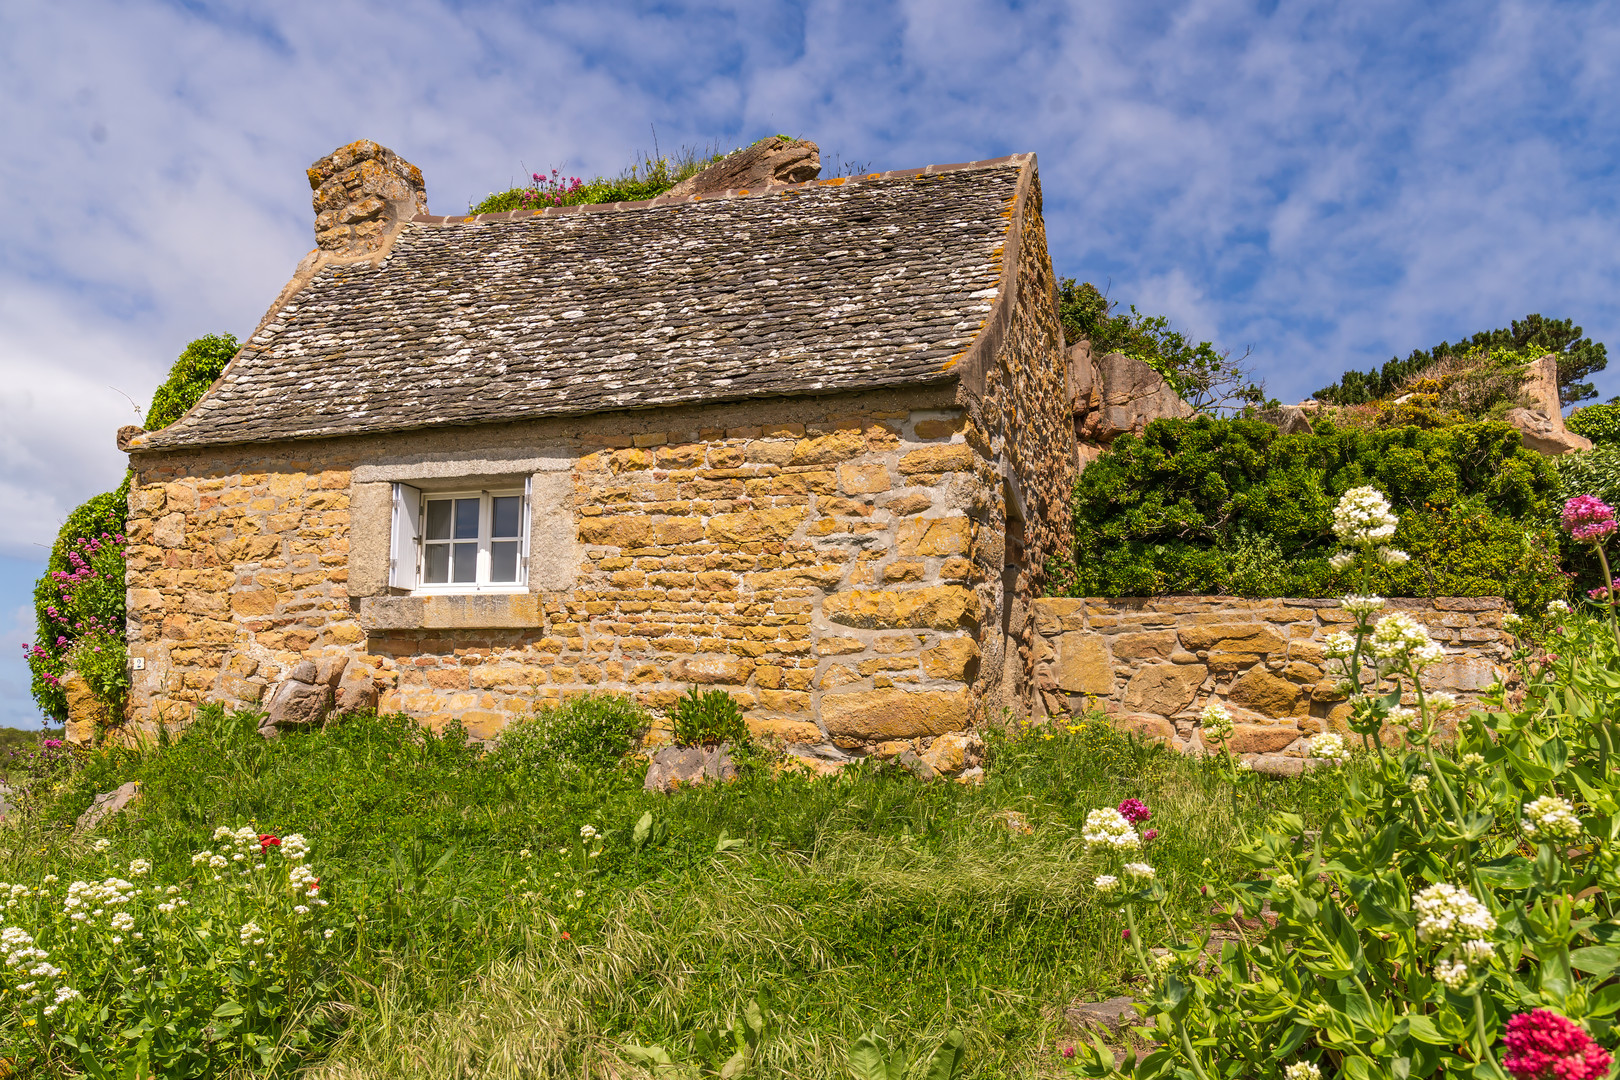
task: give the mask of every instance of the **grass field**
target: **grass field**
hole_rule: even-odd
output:
[[[715,1065],[728,1054],[713,1037],[756,999],[768,1017],[759,1074],[845,1078],[848,1047],[869,1030],[926,1052],[955,1027],[966,1035],[966,1076],[1042,1076],[1060,1071],[1067,1004],[1129,991],[1132,966],[1117,914],[1093,903],[1079,829],[1088,810],[1133,797],[1147,802],[1159,833],[1147,852],[1170,893],[1169,918],[1202,923],[1210,911],[1198,888],[1245,873],[1229,855],[1240,830],[1281,808],[1318,820],[1335,802],[1339,773],[1248,785],[1240,802],[1211,767],[1127,739],[1096,719],[988,739],[985,783],[922,782],[900,768],[868,763],[828,779],[794,775],[763,758],[735,782],[660,795],[642,792],[639,761],[593,770],[481,751],[457,735],[428,735],[403,717],[364,717],[269,743],[255,734],[255,716],[207,712],[180,740],[144,753],[100,750],[33,796],[0,841],[0,870],[13,882],[96,877],[108,861],[150,860],[153,882],[185,882],[197,876],[191,859],[220,825],[307,836],[342,949],[323,991],[296,1005],[298,1039],[282,1034],[289,1052],[253,1061],[257,1072],[332,1077],[505,1077],[627,1075],[625,1045],[662,1045],[676,1061]],[[139,804],[102,827],[107,853],[65,828],[91,798],[131,778],[144,784]],[[1150,946],[1167,930],[1143,926]]]

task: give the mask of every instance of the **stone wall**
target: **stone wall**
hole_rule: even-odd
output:
[[[1323,639],[1353,621],[1336,600],[1272,599],[1187,596],[1121,599],[1041,599],[1035,606],[1040,645],[1036,676],[1045,712],[1060,716],[1097,706],[1145,736],[1163,737],[1182,750],[1201,750],[1195,717],[1212,699],[1227,703],[1237,723],[1230,747],[1252,761],[1286,771],[1286,760],[1304,758],[1309,735],[1327,730],[1342,731],[1349,707],[1323,654]],[[1499,598],[1390,599],[1388,609],[1404,611],[1423,624],[1449,655],[1426,674],[1425,689],[1452,691],[1465,705],[1505,674],[1511,646],[1500,619],[1512,609]]]
[[[344,659],[346,685],[364,678],[383,710],[402,710],[437,726],[456,718],[482,738],[544,701],[590,690],[627,689],[656,710],[694,684],[723,687],[743,701],[754,730],[826,753],[894,753],[970,724],[988,685],[980,669],[980,628],[1000,623],[982,587],[1002,576],[1003,547],[985,531],[1001,480],[1000,465],[979,450],[990,443],[947,387],[689,408],[254,448],[135,455],[129,526],[129,648],[146,666],[134,673],[129,718],[140,727],[185,720],[203,700],[253,706],[302,660]],[[564,523],[567,543],[535,542],[530,594],[474,597],[403,597],[386,587],[390,480],[517,468],[535,481],[536,515]]]

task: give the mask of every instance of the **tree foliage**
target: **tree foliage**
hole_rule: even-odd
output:
[[[1189,405],[1202,411],[1263,403],[1265,396],[1263,385],[1256,383],[1242,364],[1248,354],[1233,361],[1228,351],[1220,351],[1209,341],[1196,343],[1172,327],[1167,316],[1141,314],[1132,304],[1126,313],[1091,283],[1068,278],[1060,280],[1059,295],[1060,314],[1068,341],[1090,340],[1094,356],[1117,352],[1143,361],[1156,370]]]
[[[1549,319],[1539,314],[1529,314],[1522,320],[1512,320],[1510,327],[1479,332],[1454,344],[1444,341],[1428,350],[1415,350],[1405,359],[1394,357],[1380,368],[1367,371],[1346,371],[1338,382],[1315,393],[1314,397],[1327,403],[1343,405],[1362,404],[1392,397],[1409,382],[1444,359],[1461,357],[1472,350],[1504,349],[1541,356],[1551,352],[1557,356],[1560,399],[1565,406],[1597,397],[1594,385],[1585,379],[1607,367],[1606,346],[1582,335],[1582,329],[1570,320]]]
[[[206,335],[191,342],[176,360],[166,380],[155,391],[144,425],[149,432],[169,426],[192,407],[219,376],[240,347],[235,335]]]

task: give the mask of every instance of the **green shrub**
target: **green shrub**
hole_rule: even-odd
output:
[[[1590,405],[1576,411],[1567,418],[1566,425],[1570,431],[1583,436],[1599,445],[1620,443],[1620,403],[1611,403]]]
[[[1186,594],[1330,596],[1343,581],[1327,561],[1339,548],[1332,531],[1332,511],[1341,493],[1367,483],[1385,493],[1401,521],[1393,544],[1412,555],[1406,566],[1378,569],[1375,584],[1386,596],[1501,595],[1522,609],[1539,608],[1568,590],[1558,571],[1559,541],[1554,525],[1558,479],[1547,459],[1522,447],[1518,432],[1501,423],[1462,424],[1439,429],[1342,430],[1323,420],[1314,433],[1286,435],[1262,423],[1203,417],[1155,422],[1139,437],[1124,435],[1080,476],[1073,496],[1074,555],[1051,566],[1051,589],[1065,595],[1116,596]]]
[[[1338,654],[1356,691],[1349,723],[1362,759],[1341,790],[1339,810],[1318,830],[1294,814],[1280,813],[1235,852],[1250,863],[1250,879],[1234,883],[1225,904],[1186,925],[1156,958],[1136,931],[1161,915],[1168,876],[1141,862],[1134,833],[1090,848],[1093,872],[1097,898],[1125,916],[1144,981],[1141,1039],[1151,1050],[1120,1065],[1101,1043],[1076,1047],[1075,1075],[1153,1080],[1189,1077],[1506,1077],[1503,1036],[1514,1016],[1549,1009],[1575,1024],[1539,1019],[1582,1041],[1613,1048],[1620,1005],[1620,934],[1612,906],[1620,881],[1611,838],[1620,799],[1614,764],[1613,716],[1620,701],[1620,651],[1608,625],[1573,617],[1557,628],[1557,655],[1523,648],[1515,655],[1521,703],[1511,705],[1499,684],[1485,707],[1458,721],[1455,746],[1442,753],[1435,745],[1447,705],[1423,694],[1417,673],[1433,661],[1427,636],[1398,614],[1378,619],[1363,606]],[[1378,675],[1396,681],[1392,694],[1359,681],[1376,636]],[[1340,735],[1313,738],[1323,758],[1343,756]],[[1253,928],[1216,946],[1210,922]],[[1578,1067],[1562,1075],[1609,1075],[1606,1055],[1599,1071]],[[1401,685],[1415,689],[1415,707],[1401,707]],[[1556,1071],[1519,1068],[1514,1076],[1553,1076]]]
[[[491,756],[492,765],[518,770],[542,771],[563,763],[586,769],[611,769],[636,749],[651,722],[646,710],[629,695],[604,693],[574,697],[559,705],[541,707],[534,716],[503,731]]]
[[[541,173],[533,174],[529,185],[491,194],[468,210],[472,214],[492,213],[545,207],[649,200],[664,193],[677,184],[727,156],[712,147],[702,151],[684,147],[673,156],[648,157],[634,164],[615,177],[596,177],[587,181],[577,178],[553,178]]]
[[[1553,509],[1555,513],[1568,499],[1581,495],[1593,495],[1612,506],[1620,506],[1620,444],[1599,444],[1593,450],[1567,453],[1552,460],[1560,483]],[[1584,544],[1569,544],[1564,567],[1574,575],[1575,592],[1582,593],[1603,583],[1600,566],[1590,547]]]
[[[739,704],[728,692],[716,689],[701,692],[694,686],[677,701],[671,715],[674,739],[678,745],[692,746],[722,743],[743,746],[750,742],[750,735]]]
[[[209,334],[191,342],[174,363],[166,380],[156,390],[144,425],[147,431],[155,431],[170,425],[192,407],[219,376],[241,346],[233,334],[214,335]]]

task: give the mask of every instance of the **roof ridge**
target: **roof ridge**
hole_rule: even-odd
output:
[[[766,195],[819,187],[837,187],[851,184],[1004,167],[1015,164],[1021,166],[1034,155],[1031,151],[978,161],[929,165],[924,167],[814,180],[785,184],[768,184],[760,188],[730,189],[717,193],[674,196],[666,194],[647,200],[545,207],[540,209],[502,211],[473,215],[445,215],[417,214],[409,221],[424,225],[473,224],[585,213],[602,213],[728,199],[752,198]]]

